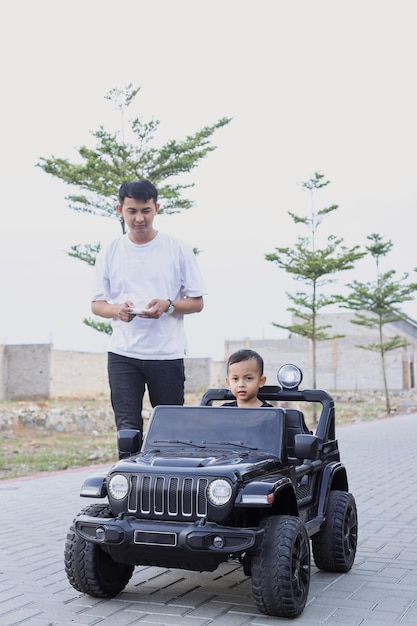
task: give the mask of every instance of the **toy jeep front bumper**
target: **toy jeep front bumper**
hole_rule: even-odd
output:
[[[98,518],[81,514],[75,521],[75,530],[78,536],[86,541],[97,544],[110,554],[115,561],[138,565],[142,564],[178,567],[199,571],[215,569],[219,563],[234,557],[238,557],[245,552],[258,546],[264,533],[263,529],[255,528],[236,528],[226,527],[210,522],[181,523],[138,519],[132,516],[116,518]]]

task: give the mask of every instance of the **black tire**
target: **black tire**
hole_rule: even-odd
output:
[[[252,586],[253,597],[257,607],[263,614],[275,616],[293,618],[301,614],[304,609],[308,596],[310,581],[310,545],[308,535],[304,524],[298,517],[284,516],[268,517],[263,524],[265,532],[261,545],[253,553],[251,566]]]
[[[94,597],[103,598],[110,598],[119,594],[125,587],[133,574],[134,566],[115,562],[99,545],[86,541],[78,536],[75,531],[74,519],[67,535],[64,553],[65,570],[70,583],[76,590]],[[95,517],[112,517],[111,511],[107,504],[92,504],[81,511],[78,515],[85,514]]]
[[[358,522],[356,505],[353,495],[347,492],[337,491],[332,491],[329,495],[324,524],[319,532],[312,537],[312,546],[314,562],[319,569],[330,572],[348,572],[352,567],[356,553],[358,534]]]

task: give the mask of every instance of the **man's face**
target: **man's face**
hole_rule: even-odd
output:
[[[153,199],[145,201],[129,198],[125,198],[123,205],[118,205],[116,208],[118,212],[123,218],[129,230],[129,236],[132,241],[136,243],[145,243],[152,240],[155,236],[157,231],[153,227],[153,220],[159,209],[160,205],[155,203]]]

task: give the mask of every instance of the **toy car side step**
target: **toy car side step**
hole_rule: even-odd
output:
[[[325,520],[324,516],[322,515],[318,515],[317,517],[305,523],[307,531],[307,532],[309,536],[310,537],[320,531],[321,527]]]

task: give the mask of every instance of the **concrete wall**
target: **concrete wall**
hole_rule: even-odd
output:
[[[62,397],[93,397],[109,393],[107,374],[107,355],[104,353],[97,353],[77,352],[54,350],[51,346],[51,369],[49,397],[53,398]]]
[[[5,399],[6,397],[6,385],[7,381],[5,368],[6,368],[5,346],[0,344],[0,400]]]
[[[49,387],[51,356],[50,344],[30,344],[28,345],[9,345],[3,346],[0,354],[1,358],[1,399],[15,400],[27,397],[36,398],[46,398],[49,394]]]
[[[203,394],[206,389],[211,386],[210,380],[211,374],[211,366],[212,362],[210,358],[185,358],[185,374],[186,378],[185,385],[185,392]]]
[[[357,347],[351,339],[336,339],[329,341],[319,342],[317,349],[317,387],[329,390],[349,390],[370,389],[374,390],[383,389],[383,381],[380,355],[375,352],[366,351]],[[229,349],[230,353],[242,348],[250,348],[260,353],[264,358],[267,383],[273,385],[277,383],[277,371],[284,363],[293,363],[299,366],[303,373],[303,387],[308,388],[313,387],[313,376],[311,343],[306,339],[292,339],[290,340],[277,340],[269,343],[262,340],[229,341]],[[386,369],[388,373],[388,387],[392,390],[408,389],[413,386],[411,373],[415,368],[414,356],[405,348],[388,353],[386,357]]]
[[[91,397],[109,394],[107,371],[107,354],[55,350],[51,344],[29,344],[0,346],[0,400],[9,400],[68,397]],[[211,385],[211,358],[185,359],[185,369],[186,375],[185,392],[201,393]]]
[[[107,353],[99,354],[52,350],[52,361],[51,374],[50,397],[89,397],[109,394],[109,389],[107,373]],[[185,359],[185,372],[186,378],[185,391],[192,393],[204,391],[210,384],[210,369],[211,359],[203,358],[199,359]]]
[[[381,356],[378,352],[363,349],[357,346],[379,343],[378,333],[351,323],[352,314],[319,315],[319,324],[329,324],[333,327],[328,330],[329,334],[346,334],[346,336],[331,340],[317,342],[316,368],[317,380],[316,387],[329,390],[356,390],[363,389],[382,390],[384,386],[382,377]],[[287,339],[270,341],[245,339],[240,341],[227,341],[227,355],[241,348],[250,348],[260,353],[264,359],[267,384],[276,384],[278,368],[286,363],[294,363],[302,369],[304,378],[302,386],[306,388],[313,386],[312,345],[310,340],[294,335]],[[398,349],[386,353],[386,361],[387,383],[390,390],[405,390],[416,386],[415,381],[417,346],[417,339],[413,333],[409,334],[404,331],[408,328],[402,324],[387,324],[383,327],[385,340],[396,335],[404,337],[409,344],[404,348]]]
[[[50,344],[0,346],[0,399],[12,400],[33,398],[92,397],[109,393],[107,374],[107,354],[99,354],[54,350]],[[330,332],[346,335],[336,339],[317,342],[317,387],[332,391],[353,390],[383,390],[383,383],[380,353],[358,348],[362,344],[378,343],[378,333],[350,323],[353,314],[319,315],[319,325],[331,324]],[[308,339],[295,335],[283,340],[256,340],[246,339],[225,341],[225,358],[237,349],[249,347],[259,352],[264,358],[267,384],[276,384],[276,375],[279,367],[288,362],[298,364],[304,373],[303,388],[313,387],[312,344]],[[416,387],[415,379],[417,347],[417,325],[411,323],[389,324],[384,325],[384,336],[389,339],[398,334],[407,340],[408,346],[386,353],[387,384],[390,390],[406,390]],[[185,392],[201,394],[210,387],[225,387],[226,362],[213,362],[210,358],[187,359],[185,363],[186,377]]]

